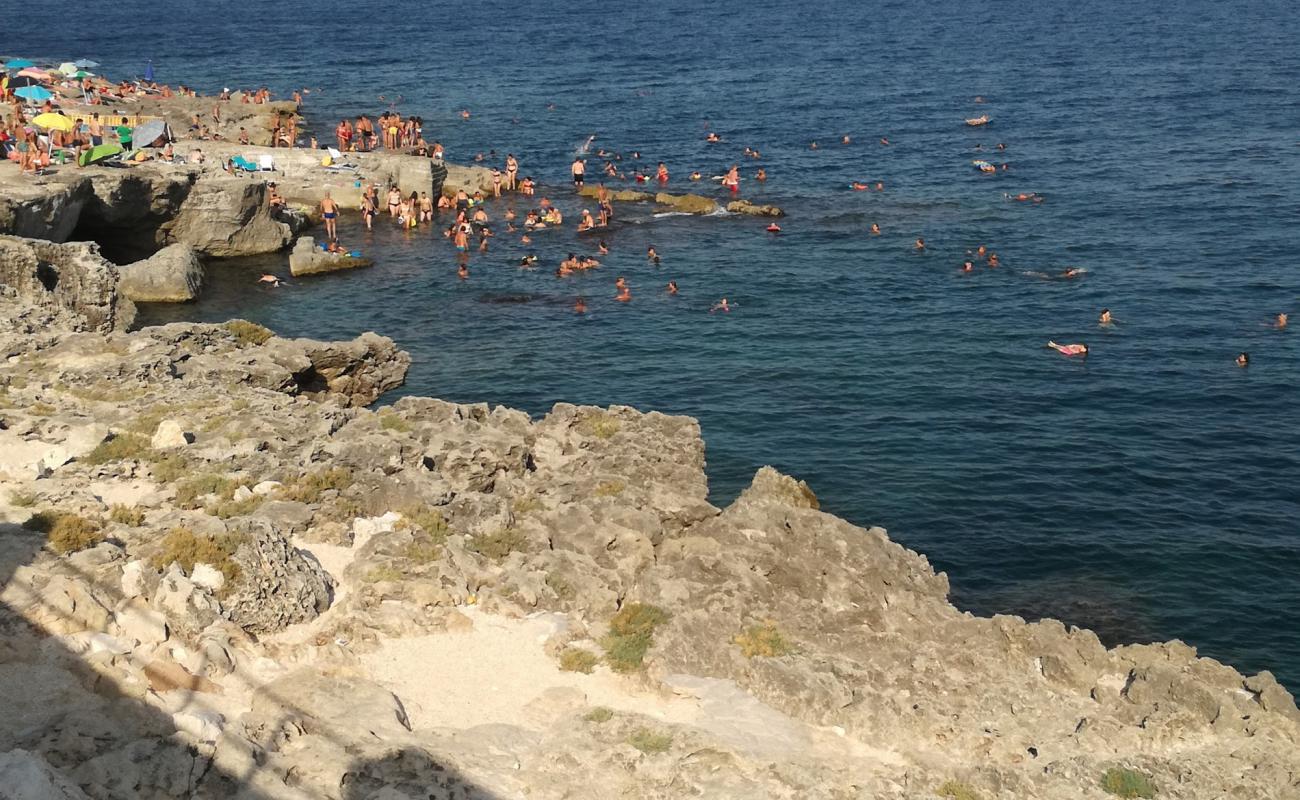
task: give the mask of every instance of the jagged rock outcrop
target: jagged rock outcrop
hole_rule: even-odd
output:
[[[195,183],[175,216],[159,228],[159,243],[183,242],[207,256],[225,257],[275,252],[287,246],[293,237],[289,225],[274,219],[267,201],[268,197],[265,184],[238,177],[207,177]]]
[[[351,256],[346,254],[332,253],[321,250],[312,237],[302,237],[296,243],[289,257],[289,265],[291,274],[296,277],[372,266],[373,260]]]
[[[117,293],[118,272],[116,267],[101,257],[94,243],[57,244],[40,240],[0,235],[0,284],[11,288],[25,305],[66,310],[79,318],[84,329],[103,333],[127,328],[135,318],[134,304]]]
[[[44,786],[69,782],[90,797],[392,797],[457,792],[462,797],[757,797],[909,800],[938,794],[994,800],[1104,800],[1100,776],[1111,767],[1139,772],[1171,800],[1300,795],[1300,716],[1292,695],[1267,672],[1247,677],[1179,642],[1106,648],[1093,633],[1049,620],[971,616],[948,603],[948,580],[921,555],[822,510],[812,487],[767,467],[724,509],[710,504],[700,426],[688,417],[558,404],[541,420],[511,409],[407,397],[377,412],[358,406],[399,382],[408,358],[372,333],[346,344],[281,339],[256,326],[175,324],[128,334],[31,332],[0,297],[0,343],[29,339],[1,364],[0,456],[16,448],[62,453],[39,469],[0,473],[0,749]],[[154,447],[152,437],[170,420],[183,420],[184,446]]]
[[[204,280],[204,269],[196,251],[190,244],[178,243],[164,248],[150,258],[120,267],[119,291],[134,302],[189,302],[197,299]]]
[[[718,205],[713,199],[691,194],[677,195],[661,192],[655,195],[655,202],[672,210],[692,214],[709,214],[717,210]]]
[[[313,619],[328,607],[330,600],[330,579],[317,564],[309,561],[265,520],[250,519],[233,528],[245,539],[231,559],[239,566],[239,578],[222,598],[222,606],[226,616],[248,632],[262,634],[279,631],[290,625]]]
[[[772,205],[757,205],[745,200],[738,200],[727,203],[726,208],[728,212],[733,213],[764,217],[781,217],[785,216],[785,212],[779,207]]]

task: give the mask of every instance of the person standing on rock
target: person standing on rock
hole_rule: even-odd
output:
[[[513,154],[508,154],[506,159],[505,188],[510,191],[517,191],[517,177],[519,166],[517,161]]]
[[[575,191],[579,191],[583,188],[585,176],[585,160],[580,157],[576,157],[571,166],[572,178],[575,189]]]
[[[324,222],[327,237],[332,240],[337,238],[336,223],[339,208],[336,202],[332,198],[330,192],[327,190],[324,196],[320,203],[320,208]]]

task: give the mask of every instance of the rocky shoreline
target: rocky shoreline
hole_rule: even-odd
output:
[[[366,407],[403,380],[410,357],[375,333],[342,344],[283,339],[252,323],[175,324],[128,333],[132,304],[118,293],[118,269],[87,243],[56,243],[0,236],[0,525],[4,530],[0,577],[0,788],[30,797],[635,798],[1105,798],[1127,785],[1161,798],[1286,797],[1300,792],[1300,711],[1269,673],[1246,677],[1178,642],[1105,648],[1090,631],[1011,617],[977,618],[949,604],[947,577],[875,528],[863,529],[820,511],[811,487],[766,467],[728,508],[709,505],[703,440],[695,420],[627,409],[558,405],[541,420],[507,408],[408,397],[377,411]]]

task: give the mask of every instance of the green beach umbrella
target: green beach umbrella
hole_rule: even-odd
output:
[[[108,143],[93,147],[90,150],[84,151],[78,156],[78,162],[82,167],[97,163],[112,156],[123,152],[123,148],[119,144],[113,143]]]

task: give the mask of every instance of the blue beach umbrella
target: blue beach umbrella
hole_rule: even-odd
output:
[[[92,69],[99,66],[98,62],[86,59],[80,59],[72,63],[79,69]]]
[[[15,95],[34,102],[40,102],[48,99],[52,97],[53,93],[43,87],[37,86],[25,86],[14,91]]]
[[[155,81],[152,60],[148,59],[144,75],[144,81],[151,82]]]
[[[34,66],[34,62],[24,59],[15,59],[5,64],[5,69],[16,70]]]

